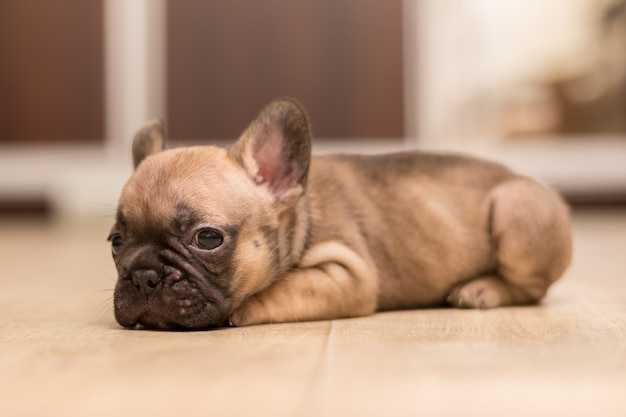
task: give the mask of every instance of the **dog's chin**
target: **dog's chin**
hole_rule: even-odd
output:
[[[195,317],[185,318],[163,316],[145,315],[140,318],[133,326],[124,326],[131,329],[146,330],[156,330],[179,331],[197,331],[214,329],[227,326],[227,320],[220,319],[215,321],[213,318],[207,318],[200,315]]]
[[[228,325],[227,317],[221,317],[217,318],[210,314],[198,314],[193,316],[183,317],[178,317],[174,315],[162,314],[155,314],[150,312],[146,312],[136,319],[132,317],[127,317],[122,313],[116,313],[116,318],[119,324],[124,327],[129,329],[148,330],[190,331],[199,330],[206,330],[224,327]]]
[[[165,330],[200,330],[227,326],[230,309],[228,303],[221,297],[209,297],[202,293],[197,286],[187,280],[183,280],[170,285],[159,286],[147,297],[141,293],[131,284],[130,280],[120,280],[116,287],[114,297],[114,311],[117,322],[122,326],[127,328]]]

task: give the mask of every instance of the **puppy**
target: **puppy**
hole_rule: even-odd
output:
[[[450,305],[463,308],[484,308],[537,303],[571,263],[571,238],[567,207],[555,192],[528,178],[513,173],[501,165],[469,157],[412,152],[376,156],[340,155],[311,157],[311,128],[305,111],[295,100],[281,99],[269,103],[230,149],[207,146],[164,150],[165,135],[162,123],[148,124],[136,134],[133,145],[134,173],[121,193],[115,224],[109,237],[119,277],[114,293],[114,314],[120,326],[162,329],[201,329],[227,325],[241,326],[265,323],[331,319],[369,315],[376,311]]]

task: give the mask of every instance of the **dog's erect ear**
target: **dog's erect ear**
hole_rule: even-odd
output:
[[[165,148],[166,136],[165,124],[160,118],[146,123],[136,134],[133,141],[132,152],[134,168],[137,168],[140,163],[148,156],[160,152]]]
[[[301,105],[293,99],[286,98],[273,101],[264,108],[250,125],[237,142],[233,144],[229,150],[229,156],[243,166],[252,180],[259,186],[267,185],[271,192],[279,202],[288,205],[293,205],[303,193],[306,185],[311,156],[311,130],[307,114]]]

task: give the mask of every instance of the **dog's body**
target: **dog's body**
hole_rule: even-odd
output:
[[[491,162],[461,156],[409,153],[375,156],[332,156],[310,157],[310,129],[304,110],[290,99],[271,102],[230,150],[213,147],[181,148],[160,152],[165,138],[159,125],[146,126],[136,137],[133,152],[137,170],[123,191],[111,239],[120,277],[115,292],[115,311],[118,322],[126,327],[183,328],[206,328],[227,324],[239,325],[361,316],[382,310],[446,305],[481,308],[538,302],[570,263],[571,241],[567,208],[556,192]]]

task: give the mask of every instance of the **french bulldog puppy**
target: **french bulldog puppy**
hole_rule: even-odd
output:
[[[571,263],[571,240],[568,209],[556,192],[526,177],[517,175],[500,165],[466,156],[409,152],[375,156],[341,155],[311,157],[311,130],[306,111],[293,99],[279,99],[268,104],[231,148],[204,146],[163,150],[166,139],[162,122],[149,123],[136,134],[133,146],[134,173],[122,191],[115,223],[109,237],[119,277],[114,293],[114,310],[117,323],[128,328],[193,329],[366,316],[380,310],[419,308],[448,305],[464,308],[486,308],[537,303]]]

